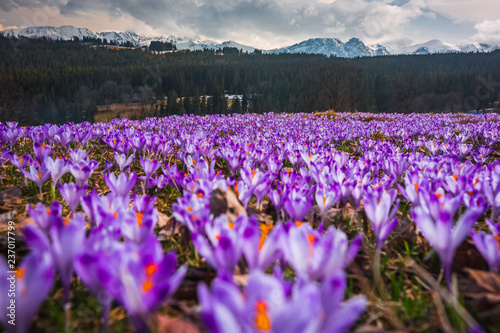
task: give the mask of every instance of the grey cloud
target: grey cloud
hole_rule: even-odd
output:
[[[62,15],[74,17],[104,12],[113,17],[127,15],[158,30],[175,33],[188,33],[200,35],[215,39],[225,39],[229,36],[238,37],[242,40],[249,36],[258,36],[264,34],[271,34],[278,38],[294,39],[298,40],[307,37],[332,37],[349,38],[354,36],[369,40],[400,37],[401,27],[413,18],[423,15],[422,9],[425,5],[425,0],[407,0],[400,2],[399,6],[384,0],[375,1],[361,0],[339,0],[329,3],[311,0],[217,0],[213,1],[193,0],[176,1],[172,0],[108,0],[104,1],[92,0],[2,0],[2,10],[18,6],[29,7],[39,7],[44,4],[56,4]]]

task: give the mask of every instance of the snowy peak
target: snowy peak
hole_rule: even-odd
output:
[[[143,36],[136,33],[127,31],[125,32],[107,31],[95,33],[88,29],[84,28],[78,28],[71,26],[63,26],[59,27],[32,27],[21,29],[13,29],[2,31],[0,33],[5,36],[36,38],[47,38],[55,40],[71,40],[78,36],[79,39],[88,38],[94,38],[105,39],[109,42],[113,41],[120,44],[129,42],[136,46],[145,46],[149,45],[151,41],[157,41],[168,42],[176,44],[178,50],[199,50],[208,49],[217,50],[226,47],[235,47],[244,51],[253,52],[255,48],[237,43],[233,41],[228,41],[221,43],[210,40],[202,40],[199,38],[176,37],[171,35],[166,37],[162,36],[156,37]]]
[[[269,51],[269,53],[277,54],[284,53],[295,53],[318,54],[329,56],[348,58],[383,55],[388,55],[389,53],[384,45],[380,44],[369,46],[365,45],[359,38],[351,38],[348,42],[344,43],[336,38],[313,38],[308,40],[286,47]]]
[[[97,34],[86,28],[78,28],[71,26],[52,27],[48,26],[40,26],[38,27],[30,27],[22,29],[13,29],[7,30],[0,32],[2,34],[6,36],[21,36],[31,38],[47,38],[57,40],[70,40],[76,37],[81,38],[85,37],[98,38]]]

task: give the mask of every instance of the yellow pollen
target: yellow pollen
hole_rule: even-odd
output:
[[[118,215],[118,214],[116,211],[113,215],[116,219]]]
[[[295,221],[296,226],[299,227],[304,223],[300,221]]]
[[[228,225],[230,229],[234,229],[234,224],[231,222],[229,222]]]
[[[323,200],[323,206],[325,206],[326,202],[326,197],[324,197]]]
[[[193,209],[190,205],[188,208],[189,213],[190,212],[194,211],[193,210]]]
[[[456,182],[458,177],[458,176],[459,175],[455,174],[451,176],[455,179]]]
[[[70,220],[69,219],[65,219],[63,222],[64,226],[66,226],[70,224]]]
[[[413,184],[415,188],[415,192],[419,193],[418,192],[418,190],[419,184],[417,183],[415,183]]]
[[[51,214],[51,210],[49,209],[47,209],[47,213],[48,215]]]

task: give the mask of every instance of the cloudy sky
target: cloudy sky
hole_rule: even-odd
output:
[[[161,35],[194,36],[221,41],[234,40],[247,45],[267,49],[288,45],[312,37],[337,37],[344,41],[355,36],[368,43],[386,42],[403,45],[437,39],[452,43],[472,41],[500,44],[500,0],[215,0],[211,1],[205,0],[0,0],[0,30],[21,27],[45,25],[55,26],[70,25],[89,28],[94,31],[113,30],[128,30],[147,35]]]

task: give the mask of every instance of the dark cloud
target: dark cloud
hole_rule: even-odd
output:
[[[104,13],[112,18],[129,17],[136,22],[141,22],[160,32],[182,35],[199,35],[214,39],[236,39],[243,42],[265,38],[275,43],[280,40],[299,40],[310,37],[337,37],[344,39],[356,36],[370,42],[404,37],[409,33],[405,29],[412,20],[425,15],[432,16],[432,12],[428,10],[428,0],[292,0],[136,0],[0,0],[0,9],[8,11],[18,7],[37,8],[48,5],[57,7],[62,15],[69,17],[88,17]]]

